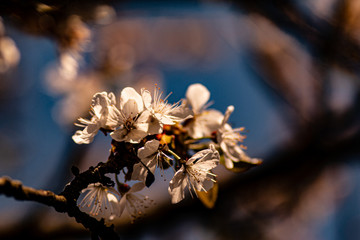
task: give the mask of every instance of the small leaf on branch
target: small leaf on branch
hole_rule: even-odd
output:
[[[219,183],[215,182],[212,188],[207,191],[208,192],[202,191],[196,191],[198,197],[205,207],[212,209],[215,205],[217,199],[218,193],[218,184]]]

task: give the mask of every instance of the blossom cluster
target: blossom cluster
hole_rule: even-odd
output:
[[[125,181],[132,180],[139,181],[131,187],[125,183],[121,183],[116,175],[117,189],[98,183],[91,184],[83,190],[84,195],[78,205],[84,211],[97,218],[104,218],[110,221],[123,213],[125,208],[133,220],[144,213],[144,208],[149,206],[149,198],[138,195],[140,190],[151,185],[154,180],[155,169],[159,168],[163,171],[169,168],[174,170],[174,177],[170,180],[168,189],[172,203],[178,203],[185,198],[186,189],[190,191],[191,196],[210,191],[216,183],[216,175],[213,170],[219,163],[224,165],[227,169],[237,172],[246,170],[261,163],[261,159],[251,158],[244,152],[245,147],[241,144],[246,136],[241,134],[244,128],[233,128],[228,122],[230,115],[234,110],[234,106],[229,106],[224,114],[214,109],[208,109],[209,105],[210,93],[206,87],[200,84],[191,84],[186,91],[186,98],[174,104],[167,103],[169,95],[164,97],[157,86],[152,93],[144,88],[138,93],[134,88],[126,87],[121,91],[119,103],[117,104],[115,94],[104,92],[96,93],[93,97],[90,110],[91,120],[79,118],[77,125],[84,128],[75,132],[72,139],[79,144],[90,144],[99,130],[112,138],[111,159],[117,161],[126,161],[127,172],[123,169],[125,176]],[[126,157],[123,151],[128,151],[132,158]],[[120,148],[121,143],[126,147]]]

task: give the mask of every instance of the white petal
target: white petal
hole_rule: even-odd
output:
[[[232,160],[230,159],[225,155],[224,154],[224,158],[225,166],[226,168],[231,169],[234,167],[234,164]]]
[[[220,128],[223,117],[222,113],[216,110],[207,110],[198,115],[193,119],[191,121],[185,128],[188,130],[190,136],[193,138],[209,137],[212,133]]]
[[[228,145],[228,153],[232,155],[231,156],[235,157],[234,158],[233,162],[245,161],[250,158],[246,155],[246,154],[241,148],[240,146],[236,145],[234,146]]]
[[[125,195],[120,199],[118,211],[119,211],[119,215],[120,217],[123,213],[126,205],[127,198],[126,200],[126,195]]]
[[[187,179],[187,175],[184,172],[185,169],[183,165],[180,170],[177,171],[172,179],[169,184],[168,191],[171,196],[172,200],[171,200],[173,204],[177,203],[184,199],[185,197],[185,189],[188,183]]]
[[[190,175],[190,180],[194,189],[198,191],[206,191],[210,189],[213,186],[212,181],[206,179],[207,175],[201,176],[202,177],[197,176],[197,179],[196,179]]]
[[[139,183],[135,183],[130,189],[127,193],[132,193],[140,191],[145,187],[145,184],[142,182],[137,182]]]
[[[100,119],[102,115],[103,113],[104,115],[104,111],[107,111],[107,108],[109,104],[108,94],[105,92],[97,92],[99,93],[95,93],[92,99],[92,107],[96,116]]]
[[[76,131],[74,135],[72,137],[73,141],[77,144],[88,144],[92,142],[94,137],[94,135],[88,134],[84,134],[83,131],[77,130],[79,131]]]
[[[111,204],[112,211],[109,211],[109,213],[108,217],[107,217],[110,221],[114,219],[115,217],[120,216],[119,211],[119,201],[117,197],[115,197],[115,195],[111,193],[108,193],[107,196],[110,206]]]
[[[192,109],[195,113],[199,113],[200,112],[202,107],[206,104],[210,97],[210,93],[206,87],[201,84],[197,83],[198,84],[193,84],[189,86],[186,93],[186,97],[192,108]]]
[[[201,161],[201,159],[208,155],[212,153],[212,150],[208,149],[204,149],[206,150],[202,150],[194,154],[186,163],[186,165],[194,164],[192,163],[195,161]]]
[[[136,122],[139,123],[148,123],[149,119],[151,115],[149,111],[145,110],[145,112],[144,110],[138,118],[137,118]]]
[[[211,110],[204,111],[201,115],[197,116],[196,119],[200,124],[204,125],[205,131],[210,132],[210,133],[217,130],[221,125],[222,120],[223,118],[223,114],[220,112],[216,110],[211,109]]]
[[[199,138],[206,137],[205,129],[208,133],[207,129],[204,128],[204,126],[200,124],[200,123],[196,121],[193,121],[189,123],[185,126],[185,128],[188,132],[189,136],[195,139]]]
[[[134,130],[138,130],[144,132],[144,133],[146,137],[148,131],[149,125],[148,123],[138,123],[135,125],[136,129]]]
[[[146,179],[147,174],[147,170],[143,165],[142,163],[136,163],[133,167],[133,173],[132,171],[131,179],[134,180],[145,181]]]
[[[143,101],[144,105],[148,110],[151,107],[152,99],[151,95],[149,91],[143,88],[142,90],[141,88],[141,94]]]
[[[112,105],[116,105],[116,98],[114,94],[115,93],[109,92],[111,93],[108,93],[109,104]]]
[[[128,132],[126,136],[124,141],[132,143],[139,143],[143,138],[147,136],[147,132],[144,131],[139,129],[133,129],[129,132]]]
[[[155,169],[157,165],[158,160],[156,156],[154,158],[148,159],[148,163],[146,164],[150,171],[153,173],[155,172]]]
[[[78,144],[88,144],[92,142],[94,137],[97,133],[99,129],[100,128],[98,123],[90,123],[89,125],[85,127],[82,131],[79,130],[75,132],[75,133],[72,137],[73,141]]]
[[[231,106],[228,106],[221,124],[222,126],[226,124],[224,123],[227,123],[229,118],[231,114],[234,110],[234,106],[233,105],[229,105]]]
[[[153,119],[148,125],[148,134],[152,135],[153,134],[161,134],[163,131],[163,124],[159,123],[161,122],[154,118]]]
[[[114,129],[119,126],[121,121],[120,112],[115,106],[109,106],[108,109],[108,115],[106,121],[106,127],[107,127],[113,130]]]
[[[210,149],[206,149],[198,152],[191,157],[186,163],[186,165],[190,165],[194,163],[195,165],[200,166],[205,169],[208,170],[213,168],[216,167],[217,163],[219,160],[220,156],[218,152],[213,146],[214,145],[210,145]],[[193,162],[196,161],[196,163]]]
[[[174,119],[175,118],[173,118],[169,115],[161,115],[160,117],[160,114],[154,114],[159,116],[156,116],[157,120],[158,118],[162,124],[167,125],[173,125],[175,124]]]
[[[123,108],[121,110],[124,115],[126,118],[127,119],[132,119],[140,112],[139,109],[137,102],[133,99],[129,99],[126,103],[123,104]]]
[[[119,142],[127,140],[126,139],[126,138],[128,131],[125,129],[121,129],[121,128],[116,130],[111,133],[110,134],[111,137],[115,140]]]
[[[134,165],[132,174],[131,179],[133,180],[137,180],[145,182],[146,178],[148,174],[148,169],[154,174],[157,163],[156,155],[148,158],[145,158],[141,159],[142,163],[137,163]],[[144,167],[143,164],[147,166],[147,168]]]
[[[208,171],[216,167],[219,163],[219,159],[217,158],[211,158],[213,159],[209,159],[204,162],[200,162],[196,163],[193,167],[195,169],[199,169],[204,171]]]
[[[138,94],[134,88],[130,87],[127,87],[122,90],[120,100],[120,108],[123,109],[124,105],[131,99],[135,101],[137,105],[138,109],[138,112],[142,112],[143,110],[143,102],[142,97]]]
[[[180,106],[171,110],[169,114],[170,115],[175,117],[182,121],[193,117],[194,115],[194,113],[190,108],[182,106]]]
[[[233,162],[237,162],[241,161],[248,162],[248,160],[251,158],[246,155],[246,154],[241,148],[240,146],[236,145],[226,144],[226,141],[224,145],[222,142],[221,146],[223,146],[222,148],[226,156],[230,158]]]
[[[88,187],[81,192],[82,196],[86,192],[85,196],[78,199],[78,205],[82,211],[87,213],[91,215],[95,218],[99,220],[102,218],[105,218],[105,221],[112,220],[118,215],[118,201],[119,193],[113,188],[105,187],[99,183],[89,184]],[[82,199],[80,203],[79,202],[80,199]]]
[[[89,124],[84,128],[83,132],[86,134],[95,135],[96,135],[98,131],[100,128],[99,123],[97,122]]]
[[[157,153],[160,143],[158,140],[152,139],[154,140],[147,141],[144,146],[138,150],[138,154],[137,154],[140,159],[142,159],[150,156],[156,153]]]

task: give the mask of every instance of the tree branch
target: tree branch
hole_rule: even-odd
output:
[[[43,190],[39,190],[29,187],[25,186],[24,187],[20,181],[14,180],[8,177],[0,177],[0,194],[3,194],[9,197],[13,197],[18,200],[25,201],[23,200],[31,201],[35,201],[50,206],[54,207],[58,212],[65,212],[66,207],[67,203],[67,199],[64,196],[58,195],[50,191]]]
[[[109,227],[105,226],[104,221],[98,221],[87,214],[79,210],[76,204],[76,199],[68,199],[62,195],[57,195],[50,191],[43,190],[39,190],[29,187],[21,185],[23,184],[19,181],[13,180],[7,177],[0,177],[0,194],[3,194],[9,197],[13,197],[18,200],[27,201],[33,201],[45,204],[45,205],[54,207],[56,211],[61,212],[66,212],[70,217],[74,217],[76,221],[82,224],[83,226],[91,231],[93,235],[97,235],[104,239],[119,239],[112,226]],[[84,173],[92,172],[89,170]]]
[[[89,184],[99,182],[105,185],[109,185],[113,184],[112,180],[104,174],[113,173],[117,174],[126,167],[132,166],[134,162],[138,162],[137,156],[131,153],[132,145],[124,143],[118,143],[113,140],[113,149],[110,154],[108,161],[105,163],[101,162],[95,167],[91,167],[87,170],[81,173],[80,174],[76,167],[71,168],[75,177],[70,183],[66,185],[63,191],[58,195],[57,195],[51,191],[39,190],[24,186],[20,181],[15,181],[7,177],[0,178],[0,193],[19,200],[35,201],[50,206],[54,207],[57,212],[66,212],[70,217],[74,217],[78,223],[80,223],[86,228],[90,230],[93,239],[97,239],[96,235],[103,239],[120,239],[114,231],[113,225],[109,227],[106,226],[103,219],[99,221],[80,210],[77,205],[77,200],[82,189],[86,188]]]

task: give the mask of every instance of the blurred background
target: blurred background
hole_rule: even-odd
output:
[[[360,2],[356,0],[304,0],[244,1],[81,1],[58,1],[36,0],[22,2],[10,0],[0,2],[0,175],[20,180],[27,186],[61,192],[65,184],[73,179],[69,168],[74,164],[82,171],[99,162],[107,160],[111,139],[99,133],[91,145],[77,145],[70,139],[77,128],[73,125],[77,118],[87,116],[92,95],[99,91],[113,91],[117,97],[124,86],[153,89],[156,83],[167,93],[173,92],[168,101],[175,102],[185,97],[186,88],[193,83],[202,83],[210,90],[214,108],[224,113],[228,105],[235,105],[235,111],[229,120],[235,128],[245,126],[247,138],[244,143],[250,156],[264,159],[263,164],[244,173],[233,173],[220,166],[216,169],[219,183],[218,201],[213,209],[207,209],[197,200],[190,197],[176,205],[171,205],[167,187],[172,175],[170,171],[163,178],[159,176],[151,187],[143,192],[157,203],[150,208],[145,218],[132,224],[125,217],[114,223],[121,239],[274,239],[315,239],[337,240],[360,239]],[[0,239],[90,239],[90,233],[73,219],[39,203],[22,202],[0,195]]]

